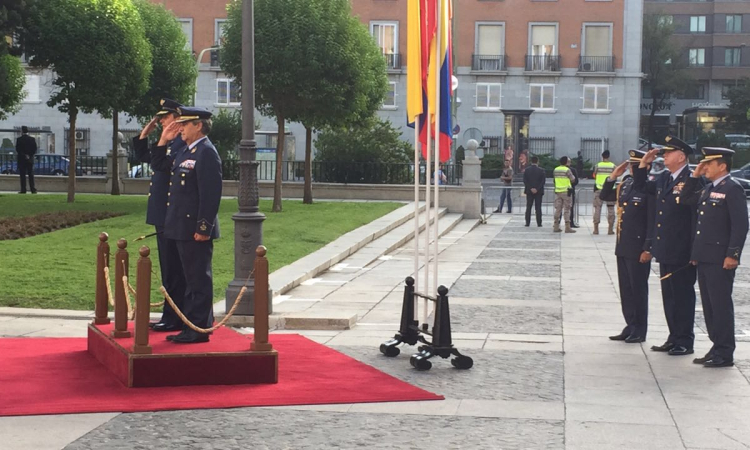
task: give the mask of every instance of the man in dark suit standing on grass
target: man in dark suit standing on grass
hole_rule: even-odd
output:
[[[19,193],[24,195],[27,191],[26,186],[26,179],[27,173],[29,178],[29,185],[32,195],[37,193],[35,185],[33,169],[34,167],[34,156],[37,152],[37,144],[35,139],[28,135],[28,126],[22,126],[22,135],[16,140],[17,166],[20,176],[21,189]]]
[[[523,174],[524,190],[527,200],[525,215],[525,226],[530,226],[532,204],[534,204],[536,220],[538,227],[542,227],[542,217],[541,208],[542,198],[544,194],[544,187],[546,180],[545,171],[538,166],[539,160],[538,156],[532,156],[531,161],[531,166],[525,169]]]

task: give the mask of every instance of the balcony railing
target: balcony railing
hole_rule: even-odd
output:
[[[581,72],[614,72],[615,58],[614,56],[580,56],[578,70]]]
[[[401,61],[400,54],[392,53],[394,54],[384,54],[386,62],[386,68],[392,70],[397,70],[401,68]]]
[[[559,55],[526,55],[526,62],[525,71],[536,71],[555,72],[560,71],[561,65],[561,60]]]
[[[505,55],[472,55],[472,70],[477,71],[506,71],[506,66]]]

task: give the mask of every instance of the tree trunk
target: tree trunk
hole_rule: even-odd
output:
[[[304,185],[303,204],[313,204],[312,188],[311,181],[312,183],[311,150],[312,129],[306,126],[305,160],[304,167]]]
[[[111,195],[120,195],[119,182],[119,157],[118,120],[118,112],[113,110],[113,117],[112,121],[113,125],[112,140],[112,156],[113,154],[112,163],[112,184]]]
[[[284,118],[282,114],[277,114],[277,137],[276,160],[276,165],[274,189],[274,196],[272,212],[282,212],[282,173],[284,149],[284,140],[285,136],[284,129]]]
[[[68,189],[67,202],[72,204],[75,200],[76,180],[77,157],[76,159],[76,142],[75,138],[77,114],[78,112],[76,108],[71,107],[69,111],[69,129],[68,144],[69,154],[68,177]]]

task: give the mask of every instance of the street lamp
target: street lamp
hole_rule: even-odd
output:
[[[254,264],[255,250],[262,242],[262,224],[266,217],[259,210],[259,200],[257,170],[259,164],[256,160],[256,147],[254,121],[254,23],[253,0],[243,0],[242,9],[242,78],[241,82],[242,136],[239,147],[239,169],[238,205],[240,210],[231,217],[235,224],[234,247],[235,271],[234,278],[229,284],[226,290],[226,310],[229,311],[243,286],[247,285],[247,289],[236,310],[235,316],[252,316],[254,311],[254,278],[249,279]],[[271,296],[269,296],[269,313],[272,312]]]
[[[206,52],[215,50],[219,50],[219,46],[210,47],[202,50],[199,54],[196,61],[196,66],[198,74],[199,75],[201,63],[204,56]],[[198,84],[199,76],[197,76],[196,78],[192,101],[193,106],[196,106],[196,100],[198,88]]]

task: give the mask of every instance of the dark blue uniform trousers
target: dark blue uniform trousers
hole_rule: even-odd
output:
[[[211,327],[213,323],[213,297],[212,266],[213,240],[203,241],[190,241],[174,240],[181,264],[182,274],[186,282],[185,296],[182,311],[187,318],[197,327],[206,328]],[[189,329],[186,325],[182,329]]]
[[[178,252],[176,246],[176,241],[171,240],[164,237],[164,226],[156,226],[156,234],[162,284],[165,288],[176,305],[182,310],[183,306],[186,287],[186,282],[184,278]],[[173,326],[182,325],[182,322],[168,302],[164,302],[162,317],[161,316],[160,322]]]
[[[651,263],[640,263],[638,260],[621,257],[617,257],[617,261],[618,277],[622,311],[626,324],[625,332],[637,336],[646,337],[648,325],[648,280]]]
[[[699,287],[708,334],[713,344],[709,354],[719,356],[732,362],[735,348],[734,313],[732,297],[733,285],[736,270],[724,270],[721,264],[699,263],[697,267]]]
[[[687,267],[684,265],[660,264],[660,273],[662,277],[669,273],[674,273],[671,277],[661,281],[663,303],[665,315],[670,333],[667,341],[679,346],[683,346],[688,349],[693,349],[694,341],[694,334],[693,329],[694,325],[696,296],[694,286],[696,279],[696,267],[691,265]]]

